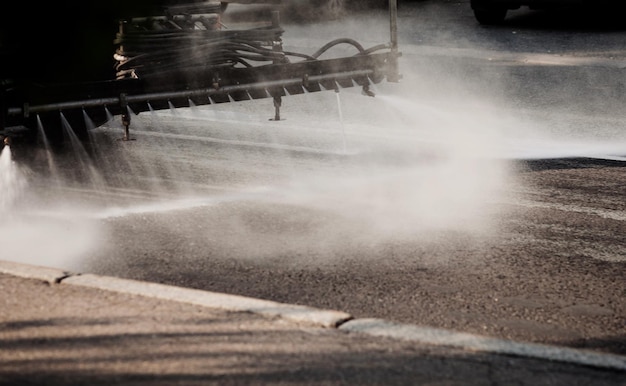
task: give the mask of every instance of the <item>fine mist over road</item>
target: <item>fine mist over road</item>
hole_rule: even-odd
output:
[[[533,13],[521,10],[510,24],[492,28],[477,27],[468,3],[425,2],[404,3],[400,9],[401,82],[377,84],[375,98],[363,96],[358,88],[285,97],[281,121],[271,121],[273,107],[270,100],[184,108],[133,116],[132,141],[120,141],[123,131],[118,118],[92,131],[93,154],[85,161],[83,148],[54,155],[55,174],[43,149],[19,167],[25,182],[2,221],[7,259],[76,270],[345,311],[357,317],[373,317],[531,342],[539,342],[624,354],[626,248],[622,239],[626,229],[626,204],[624,200],[626,140],[623,128],[623,79],[619,65],[626,57],[620,50],[625,31],[552,30],[533,24]],[[366,43],[387,35],[385,12],[367,10],[342,20],[286,25],[285,46],[314,52],[328,36],[358,37]]]

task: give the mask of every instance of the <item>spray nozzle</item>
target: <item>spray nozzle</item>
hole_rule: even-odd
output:
[[[373,97],[375,97],[375,93],[370,89],[369,85],[364,85],[362,89],[362,94],[366,96]]]
[[[6,136],[3,138],[3,142],[4,146],[10,146],[10,137]]]

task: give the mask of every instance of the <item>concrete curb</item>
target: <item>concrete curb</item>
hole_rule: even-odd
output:
[[[185,288],[161,284],[89,274],[74,273],[58,269],[22,264],[0,260],[0,273],[65,285],[73,285],[185,303],[237,312],[249,312],[311,324],[326,328],[335,328],[346,333],[359,333],[431,345],[455,347],[466,350],[546,360],[621,371],[626,371],[626,356],[600,353],[584,350],[537,344],[516,342],[448,330],[395,323],[379,319],[355,319],[349,314],[342,312],[281,303],[246,297]]]
[[[287,304],[234,295],[224,294],[147,282],[88,274],[73,273],[52,268],[28,265],[11,262],[0,261],[0,272],[7,274],[54,283],[94,288],[103,290],[173,301],[236,312],[250,312],[273,317],[279,317],[298,322],[306,323],[327,328],[335,328],[346,321],[352,319],[352,316],[346,313],[332,310],[322,310],[309,307]]]
[[[3,273],[26,278],[41,280],[51,283],[58,283],[63,279],[71,275],[71,272],[53,268],[30,265],[7,261],[0,260],[0,273]]]
[[[413,325],[398,324],[380,319],[355,319],[342,324],[338,329],[349,332],[360,332],[375,336],[384,337],[432,345],[456,347],[472,351],[484,352],[570,363],[593,367],[604,368],[613,370],[626,371],[626,357],[624,356],[593,352],[588,350],[577,349],[530,343],[522,343],[514,341],[494,338],[441,329],[424,327]]]
[[[232,311],[249,312],[275,317],[280,317],[294,321],[307,323],[328,328],[334,328],[352,318],[351,315],[341,312],[329,310],[323,310],[302,306],[285,304],[276,302],[252,298],[177,287],[167,285],[101,276],[90,274],[71,276],[63,280],[61,284],[68,284],[149,297]]]

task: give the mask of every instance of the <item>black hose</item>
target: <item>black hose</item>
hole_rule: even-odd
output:
[[[302,58],[306,61],[316,61],[331,48],[341,44],[349,44],[357,49],[357,55],[366,55],[388,47],[384,45],[379,45],[366,49],[356,40],[349,38],[339,38],[328,43],[311,55],[295,52],[287,52],[275,49],[274,44],[281,41],[282,29],[273,26],[242,30],[216,30],[178,29],[150,30],[140,24],[124,26],[126,30],[117,34],[115,43],[118,47],[116,54],[121,56],[115,67],[118,79],[133,76],[143,77],[177,70],[181,71],[217,67],[233,67],[237,66],[252,67],[256,65],[274,63],[289,63],[288,57]]]
[[[318,58],[324,53],[334,46],[341,44],[348,44],[352,45],[358,49],[359,53],[365,52],[364,47],[354,39],[346,38],[339,38],[328,43],[321,48],[311,56],[314,58]]]

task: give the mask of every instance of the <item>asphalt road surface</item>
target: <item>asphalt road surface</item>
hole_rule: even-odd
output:
[[[513,11],[501,27],[482,27],[475,22],[468,2],[404,2],[400,8],[401,82],[377,84],[375,98],[365,97],[356,89],[291,96],[283,101],[283,121],[269,121],[274,111],[270,99],[145,114],[133,118],[132,141],[119,141],[123,133],[117,119],[93,131],[96,157],[87,158],[79,147],[50,161],[43,149],[21,158],[17,199],[1,223],[5,240],[2,255],[18,261],[344,311],[358,317],[372,317],[506,338],[626,354],[626,137],[624,112],[626,72],[625,28],[610,24],[600,27],[574,10],[565,13]],[[385,12],[369,9],[337,21],[285,22],[284,47],[310,53],[332,39],[349,35],[368,47],[389,40]]]

